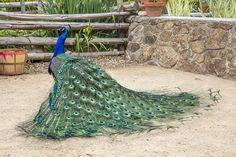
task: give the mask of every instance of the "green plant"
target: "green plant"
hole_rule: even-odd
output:
[[[200,8],[200,1],[202,0],[190,0],[189,2],[192,7],[192,12],[198,12]]]
[[[30,36],[45,37],[46,35],[46,31],[42,30],[0,30],[0,37],[6,37],[4,36],[13,37],[19,37]]]
[[[93,43],[93,39],[95,39],[98,35],[99,37],[99,32],[93,33],[91,27],[87,27],[83,29],[79,31],[80,32],[75,34],[76,42],[76,50],[78,53],[88,51],[92,51],[107,50],[106,46],[103,43],[99,42],[96,44]]]
[[[70,14],[87,13],[93,13],[106,12],[110,11],[111,7],[115,5],[115,1],[99,0],[45,0],[46,4],[44,6],[45,12],[49,13],[50,14]]]
[[[167,6],[168,14],[172,16],[189,16],[192,10],[193,10],[193,6],[190,0],[169,0],[167,4]]]
[[[236,0],[208,0],[208,3],[210,8],[210,12],[213,17],[226,18],[236,18]]]

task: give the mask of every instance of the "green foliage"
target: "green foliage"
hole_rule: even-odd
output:
[[[116,5],[116,1],[100,0],[45,0],[46,4],[44,7],[45,12],[51,14],[76,14],[91,13],[95,13],[108,12],[113,11],[113,7]],[[92,50],[92,49],[96,51],[101,50],[106,50],[105,46],[101,43],[96,44],[96,45],[91,42],[91,40],[99,36],[102,37],[107,36],[107,35],[103,33],[108,31],[106,31],[100,32],[102,31],[96,32],[91,30],[91,32],[85,32],[86,28],[78,32],[74,31],[70,33],[70,37],[74,37],[77,38],[76,46],[75,47],[76,51],[81,52]],[[111,23],[116,22],[119,20],[115,17],[110,17],[112,18],[90,20],[90,22],[106,22]],[[57,36],[59,35],[55,32],[50,32],[49,31],[48,36]],[[109,31],[108,33],[111,38],[117,32]],[[81,22],[89,22],[87,21],[81,20],[83,21]],[[130,3],[126,1],[125,1],[125,3]]]
[[[236,0],[208,0],[209,8],[210,6],[210,11],[213,17],[226,18],[236,18]]]
[[[45,0],[46,4],[44,7],[45,11],[50,14],[69,14],[88,13],[95,13],[106,12],[110,11],[112,6],[114,6],[116,1],[100,0]]]
[[[45,37],[46,35],[46,31],[42,30],[0,30],[0,37],[6,37],[4,36],[13,37],[17,37],[30,36]]]
[[[96,51],[107,50],[106,46],[102,43],[95,44],[91,41],[98,36],[102,32],[97,32],[93,33],[91,28],[89,27],[87,27],[79,31],[79,33],[76,33],[75,38],[76,36],[76,50],[78,53],[88,51],[86,52],[95,50]]]
[[[202,0],[190,0],[190,5],[192,5],[192,9],[194,9],[191,11],[195,12],[198,12],[200,7],[200,1]]]
[[[167,8],[168,12],[169,15],[174,16],[189,16],[191,12],[193,9],[193,5],[190,0],[168,0]]]
[[[0,3],[15,2],[20,2],[20,0],[0,0]],[[23,0],[26,2],[30,2],[35,1],[37,0]]]

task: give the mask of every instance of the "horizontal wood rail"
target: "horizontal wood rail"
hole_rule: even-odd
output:
[[[20,2],[9,2],[7,3],[0,3],[0,8],[14,8],[21,7],[21,6]],[[34,1],[36,2],[25,2],[25,6],[29,6],[27,7],[33,6],[37,6],[38,4],[38,2]]]
[[[46,46],[55,45],[57,38],[45,37],[0,37],[0,45],[44,45]],[[96,38],[90,41],[95,44],[102,43],[108,45],[113,45],[126,44],[127,42],[127,38]],[[76,45],[76,41],[75,38],[67,38],[65,45]]]
[[[53,22],[35,21],[14,21],[0,20],[0,29],[17,29],[26,30],[45,29],[56,29],[61,28],[61,26],[70,24],[69,25],[71,26],[72,30],[79,30],[86,27],[90,27],[94,30],[105,30],[124,29],[128,29],[129,27],[129,23],[90,23],[68,22]]]
[[[82,56],[87,57],[91,57],[106,56],[114,56],[123,55],[126,53],[123,51],[109,51],[105,52],[92,52],[80,53],[79,55]],[[49,61],[51,58],[53,54],[54,53],[28,53],[28,60],[35,61],[39,61],[37,60],[44,61]],[[73,53],[70,55],[76,55],[74,56],[78,55],[78,54],[79,53]]]
[[[8,12],[4,12],[0,11],[0,18],[5,19],[23,20],[40,21],[60,21],[77,20],[85,20],[103,18],[107,18],[115,16],[128,16],[132,14],[129,12],[113,12],[105,13],[87,14],[23,14]]]

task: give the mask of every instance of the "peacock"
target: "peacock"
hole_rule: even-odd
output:
[[[68,26],[64,26],[60,32],[61,32],[56,44],[54,53],[49,65],[48,72],[54,77],[54,85],[50,91],[48,98],[44,101],[35,117],[30,121],[24,123],[21,127],[27,135],[43,138],[56,139],[61,139],[71,137],[88,137],[101,135],[126,134],[145,131],[149,131],[154,129],[159,128],[158,121],[164,119],[174,118],[188,111],[199,104],[199,97],[195,94],[183,92],[174,95],[162,94],[156,94],[149,92],[144,92],[136,91],[126,88],[121,85],[114,79],[110,75],[105,72],[105,70],[95,63],[84,57],[78,56],[72,56],[66,53],[64,44],[69,32],[71,28]]]

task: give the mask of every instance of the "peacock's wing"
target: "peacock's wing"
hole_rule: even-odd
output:
[[[193,94],[187,93],[181,93],[175,96],[161,95],[155,95],[150,93],[138,92],[123,87],[113,79],[100,67],[94,63],[82,57],[71,58],[67,56],[67,58],[56,72],[54,70],[55,82],[53,90],[49,93],[49,98],[42,104],[40,109],[33,121],[24,126],[25,131],[30,135],[48,138],[62,138],[74,136],[92,136],[104,134],[125,133],[148,130],[156,128],[157,127],[147,122],[152,119],[171,118],[185,112],[199,103],[199,98]]]

